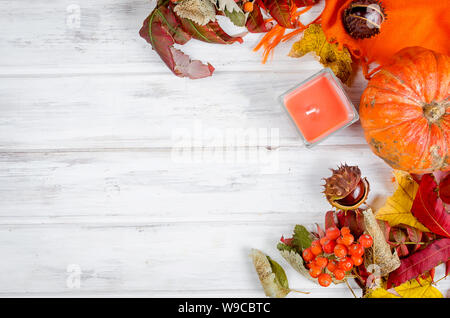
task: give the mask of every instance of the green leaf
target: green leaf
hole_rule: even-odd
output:
[[[301,251],[311,246],[312,240],[310,232],[303,226],[301,225],[296,225],[294,230],[293,239],[293,244],[298,247]]]
[[[280,241],[277,245],[277,249],[280,251],[288,251],[288,252],[292,251],[296,252],[296,249],[293,247],[287,245],[281,242]]]
[[[245,12],[235,10],[231,11],[229,11],[225,9],[223,12],[229,18],[231,22],[237,26],[242,27],[245,25],[246,21],[246,17],[244,13]]]
[[[267,258],[271,266],[272,271],[275,275],[275,283],[285,290],[289,290],[289,286],[288,281],[286,274],[284,270],[277,262],[273,260],[268,256],[267,257]]]

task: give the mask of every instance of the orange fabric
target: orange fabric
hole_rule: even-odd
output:
[[[322,15],[322,20],[321,24],[328,41],[339,44],[342,49],[343,45],[348,48],[354,57],[361,59],[365,74],[369,76],[368,64],[375,62],[382,64],[388,63],[391,57],[402,48],[413,46],[421,46],[450,56],[450,5],[448,0],[384,0],[380,1],[385,10],[386,20],[382,23],[379,34],[367,39],[354,39],[347,34],[343,25],[342,18],[343,12],[353,0],[326,0],[326,5]]]

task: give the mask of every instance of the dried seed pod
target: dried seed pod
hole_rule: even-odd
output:
[[[372,236],[373,240],[373,246],[366,250],[365,257],[365,265],[367,269],[371,264],[378,266],[379,273],[378,274],[382,277],[387,275],[399,267],[401,263],[399,258],[396,252],[392,253],[390,247],[386,241],[385,237],[371,209],[366,209],[368,210],[363,211],[365,227],[368,234]]]
[[[360,39],[369,38],[379,33],[380,31],[381,24],[385,21],[386,17],[385,11],[380,1],[374,0],[355,0],[344,10],[342,19],[343,19],[344,28],[350,36],[356,39]]]
[[[349,166],[345,164],[335,169],[331,169],[332,173],[331,177],[325,179],[324,190],[325,195],[330,204],[339,209],[344,210],[353,210],[357,208],[365,202],[367,198],[370,189],[369,184],[366,178],[361,178],[361,170],[356,166]]]

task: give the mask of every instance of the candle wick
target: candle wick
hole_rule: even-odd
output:
[[[316,108],[313,108],[311,109],[307,111],[306,110],[306,115],[309,115],[318,111],[317,110]]]

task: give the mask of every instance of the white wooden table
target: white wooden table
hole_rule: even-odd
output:
[[[213,77],[200,80],[180,79],[171,74],[156,54],[137,33],[154,4],[146,0],[46,0],[0,0],[0,296],[264,296],[248,255],[250,248],[256,247],[271,255],[285,267],[292,287],[310,291],[314,297],[353,297],[345,287],[319,288],[297,274],[278,255],[275,245],[282,234],[289,235],[295,224],[310,224],[323,221],[324,212],[329,208],[321,193],[321,178],[329,175],[328,168],[343,162],[359,165],[372,184],[370,202],[378,207],[393,188],[390,168],[371,153],[363,138],[361,127],[357,123],[311,151],[303,147],[276,100],[279,93],[322,68],[313,58],[293,59],[286,56],[292,41],[277,48],[273,61],[263,66],[259,55],[251,50],[262,36],[248,35],[243,44],[221,46],[192,41],[181,49],[195,58],[210,62],[217,68]],[[365,83],[360,74],[349,92],[356,105]],[[319,5],[305,20],[312,19],[322,9]],[[445,293],[450,284],[441,281],[440,288]],[[235,140],[243,132],[251,138],[244,140]]]

